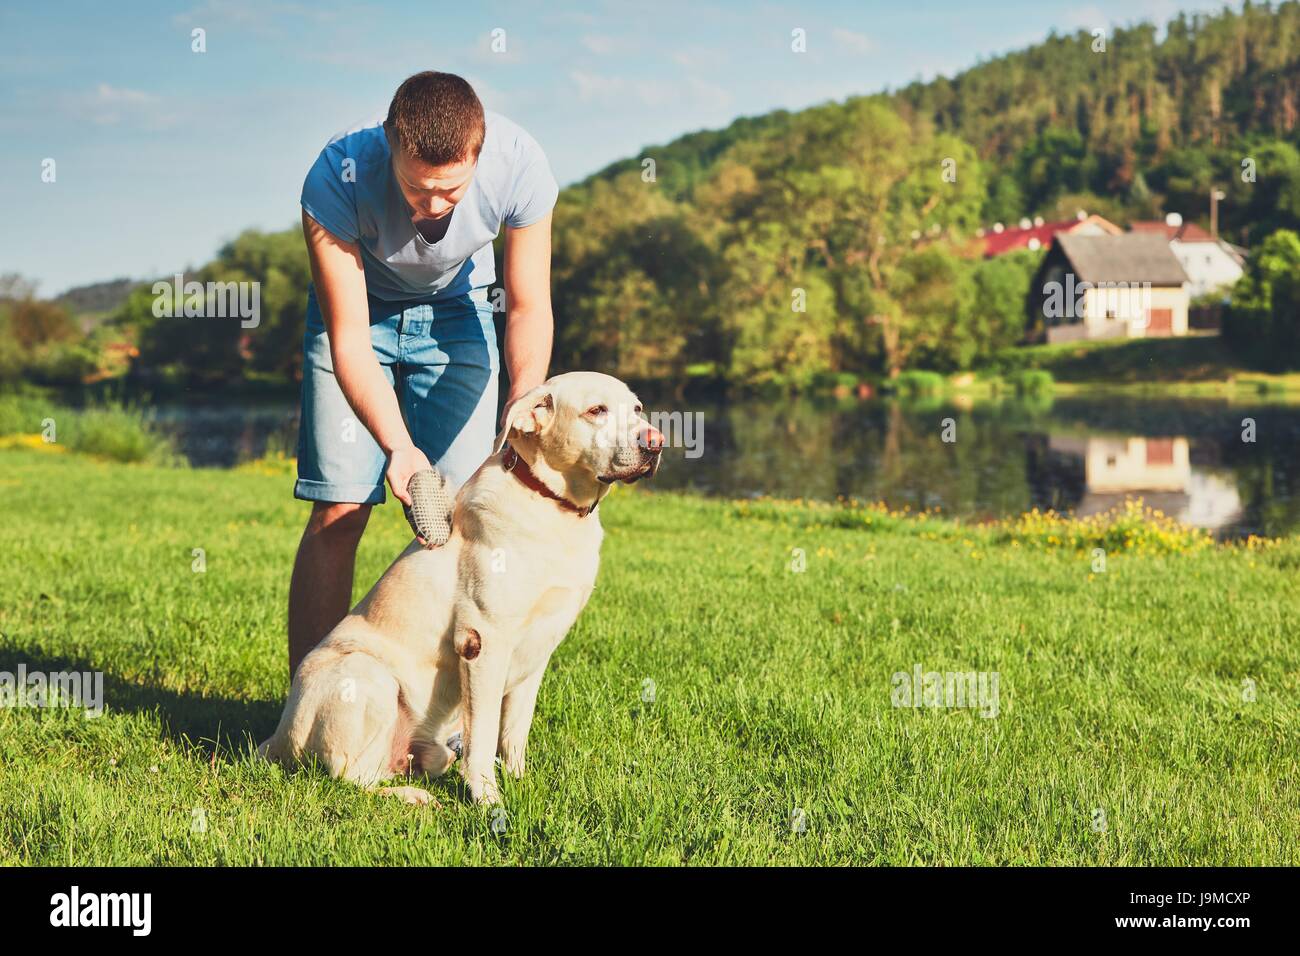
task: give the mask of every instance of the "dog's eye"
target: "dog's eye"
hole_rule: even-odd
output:
[[[637,404],[634,408],[635,414],[640,415],[643,410],[643,405]]]
[[[608,413],[608,408],[604,405],[597,405],[587,409],[587,414],[594,417],[602,417]]]

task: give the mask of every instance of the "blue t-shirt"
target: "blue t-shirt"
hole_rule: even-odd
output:
[[[542,149],[526,131],[503,116],[485,110],[485,137],[475,174],[464,196],[454,209],[445,235],[435,243],[428,242],[415,228],[410,211],[392,171],[390,150],[380,117],[335,135],[322,151],[304,181],[300,204],[307,213],[328,231],[343,241],[359,243],[369,295],[388,301],[459,296],[494,283],[495,275],[492,242],[503,224],[518,228],[533,224],[553,208],[559,189]]]

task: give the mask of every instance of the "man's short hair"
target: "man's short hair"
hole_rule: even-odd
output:
[[[485,123],[483,107],[472,87],[462,77],[449,73],[426,71],[410,76],[400,85],[392,100],[384,126],[395,146],[399,146],[409,155],[431,166],[444,166],[478,158],[485,137]]]

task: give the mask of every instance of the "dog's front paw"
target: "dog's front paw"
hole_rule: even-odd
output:
[[[493,773],[490,770],[488,774],[463,772],[463,778],[475,803],[482,805],[493,805],[501,802],[498,786]]]
[[[380,795],[394,797],[409,805],[422,806],[432,804],[436,809],[441,807],[437,800],[426,790],[411,786],[400,786],[398,787],[383,787],[376,792]]]
[[[522,778],[525,771],[525,752],[521,749],[507,749],[500,758],[501,764],[505,772],[517,779]]]

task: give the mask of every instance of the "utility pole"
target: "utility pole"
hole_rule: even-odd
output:
[[[1210,195],[1211,205],[1210,215],[1211,229],[1211,234],[1214,239],[1218,240],[1218,202],[1226,198],[1226,193],[1216,187],[1212,187]]]

